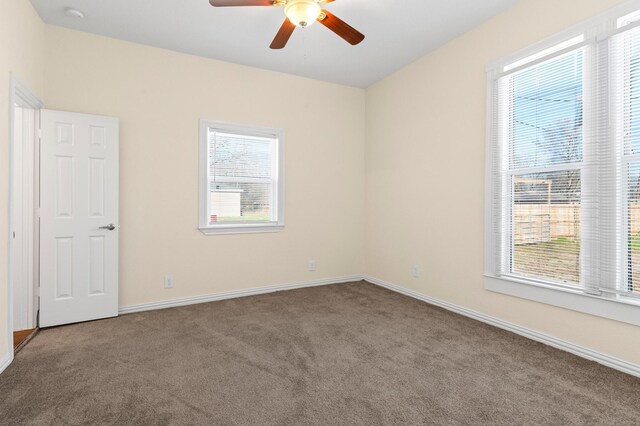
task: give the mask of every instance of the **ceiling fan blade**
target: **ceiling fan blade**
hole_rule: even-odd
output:
[[[349,43],[353,45],[356,45],[362,41],[365,37],[364,35],[337,17],[326,10],[323,9],[318,21],[325,26]]]
[[[241,6],[273,6],[273,0],[209,0],[210,4],[215,7],[220,7]]]
[[[293,32],[295,30],[296,26],[289,21],[289,19],[285,19],[281,27],[272,42],[270,46],[271,49],[280,49],[284,48]]]

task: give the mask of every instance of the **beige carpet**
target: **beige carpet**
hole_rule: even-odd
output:
[[[17,356],[16,360],[0,377],[0,424],[211,424],[222,425],[447,424],[456,425],[583,424],[640,425],[640,380],[541,344],[362,282],[291,291],[130,315],[112,319],[43,330]]]

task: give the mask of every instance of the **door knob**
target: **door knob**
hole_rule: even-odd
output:
[[[114,224],[110,224],[106,226],[102,226],[98,228],[101,229],[109,230],[110,231],[115,230],[116,226]]]

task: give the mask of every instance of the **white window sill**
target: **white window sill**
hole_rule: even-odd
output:
[[[510,278],[496,277],[484,274],[484,288],[487,290],[568,309],[635,325],[640,327],[640,302],[620,296],[611,298],[603,296],[589,295],[577,290],[566,289],[548,285]]]
[[[205,235],[237,234],[266,233],[273,233],[282,231],[285,225],[267,225],[261,224],[259,225],[250,225],[207,227],[200,227],[199,230]]]

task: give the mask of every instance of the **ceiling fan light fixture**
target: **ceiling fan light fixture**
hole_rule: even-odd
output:
[[[65,15],[72,18],[79,19],[83,19],[85,18],[85,14],[81,11],[77,9],[69,7],[68,7],[64,9],[64,11]]]
[[[321,14],[322,10],[320,6],[316,1],[310,0],[291,0],[286,5],[284,10],[287,17],[293,24],[299,27],[304,28],[313,24]]]

